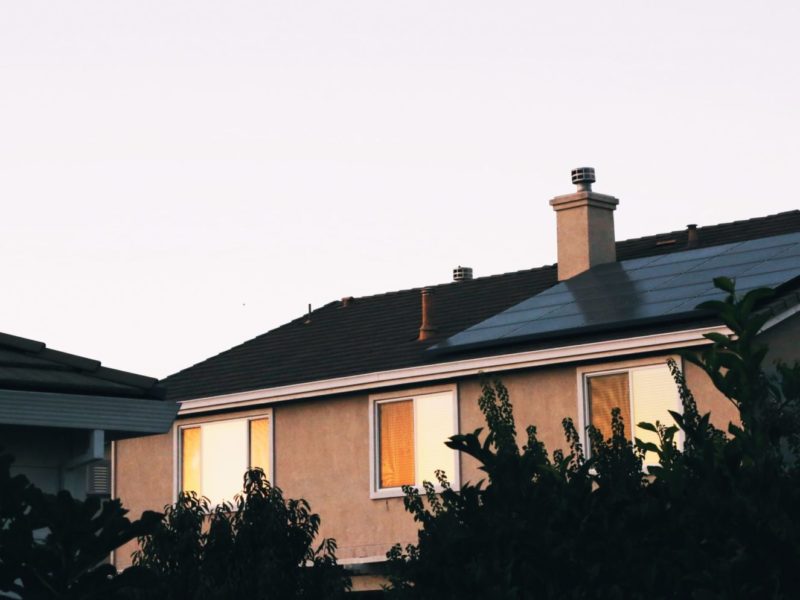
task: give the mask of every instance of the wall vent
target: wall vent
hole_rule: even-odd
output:
[[[111,497],[111,468],[110,461],[104,460],[100,460],[90,463],[86,468],[86,492],[87,496],[96,496]]]

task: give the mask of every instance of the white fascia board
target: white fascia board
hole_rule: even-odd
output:
[[[800,304],[796,304],[790,308],[770,318],[762,327],[759,331],[760,334],[768,330],[789,318],[800,312]]]
[[[258,390],[180,401],[179,416],[212,410],[233,409],[267,403],[277,403],[286,401],[424,382],[430,382],[474,375],[481,372],[489,373],[647,352],[652,352],[711,343],[703,335],[713,332],[731,334],[727,326],[712,326],[702,328],[568,346],[424,365],[275,387]]]

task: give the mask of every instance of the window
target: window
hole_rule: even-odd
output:
[[[444,445],[448,438],[457,432],[457,415],[455,389],[446,391],[395,397],[380,396],[371,400],[372,462],[372,498],[381,498],[402,495],[401,486],[408,485],[421,486],[424,480],[436,483],[435,470],[444,470],[453,488],[458,486],[458,463],[457,453]]]
[[[179,488],[183,491],[194,491],[208,498],[213,505],[230,499],[242,490],[244,472],[251,467],[261,467],[271,480],[270,424],[268,416],[246,419],[225,420],[185,426],[179,429],[180,459],[180,477]]]
[[[668,411],[681,411],[682,407],[676,385],[666,364],[662,363],[619,370],[584,374],[585,423],[593,426],[600,430],[606,439],[611,436],[611,410],[619,406],[624,423],[626,435],[631,439],[635,437],[647,442],[658,443],[657,434],[636,427],[636,423],[645,422],[655,423],[657,421],[668,426],[674,424],[674,420]],[[645,464],[653,464],[658,461],[654,453],[648,453],[645,457]]]

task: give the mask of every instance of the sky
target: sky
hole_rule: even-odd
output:
[[[331,301],[450,281],[454,266],[472,266],[476,277],[535,267],[556,261],[555,216],[547,201],[572,190],[569,170],[580,165],[597,168],[596,190],[621,199],[615,216],[617,240],[798,209],[795,172],[800,166],[799,2],[634,1],[562,2],[443,0],[141,1],[80,0],[0,2],[0,282],[0,331],[45,342],[49,347],[101,360],[104,365],[161,378],[218,353]]]

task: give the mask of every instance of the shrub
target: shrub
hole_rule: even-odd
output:
[[[152,584],[152,577],[141,568],[130,568],[119,574],[113,566],[105,562],[113,549],[153,529],[161,515],[147,511],[140,520],[132,522],[126,518],[127,511],[118,500],[102,501],[96,498],[77,500],[64,490],[55,495],[44,493],[33,485],[22,475],[11,476],[10,469],[13,459],[12,455],[0,453],[0,597],[31,599],[115,599],[123,589],[142,588]]]
[[[163,521],[153,533],[139,539],[140,549],[134,555],[134,564],[148,569],[159,578],[158,597],[166,600],[201,599],[224,599],[240,597],[287,599],[337,598],[349,589],[350,582],[343,569],[337,565],[335,556],[336,544],[333,539],[324,539],[314,547],[320,524],[319,515],[311,513],[306,500],[285,500],[280,489],[270,485],[260,468],[245,473],[243,493],[231,503],[224,503],[212,509],[206,499],[193,493],[181,493],[176,504],[166,507]]]
[[[714,282],[728,294],[725,301],[702,304],[701,308],[714,311],[733,332],[732,337],[710,334],[713,345],[698,355],[686,354],[685,358],[700,366],[741,414],[741,427],[731,423],[726,434],[710,425],[710,414],[699,415],[694,398],[676,364],[669,363],[683,402],[683,414],[673,413],[675,425],[639,423],[639,427],[658,433],[659,445],[627,440],[618,410],[612,416],[612,438],[605,440],[595,428],[588,428],[591,458],[585,456],[578,433],[569,418],[563,421],[568,450],[548,455],[533,426],[527,429],[525,444],[519,448],[510,399],[501,382],[484,383],[480,405],[489,429],[451,437],[448,446],[477,459],[488,480],[462,486],[460,493],[451,490],[443,473],[436,474],[444,491],[437,495],[429,482],[421,493],[407,486],[404,506],[421,525],[417,544],[390,550],[392,595],[399,598],[733,598],[800,598],[800,470],[796,459],[800,445],[800,365],[779,364],[771,375],[763,368],[767,350],[755,338],[768,317],[755,309],[771,292],[759,289],[737,299],[732,282],[721,278]],[[657,451],[661,464],[643,473],[642,461],[645,451]],[[686,440],[680,451],[674,441],[680,430]]]

